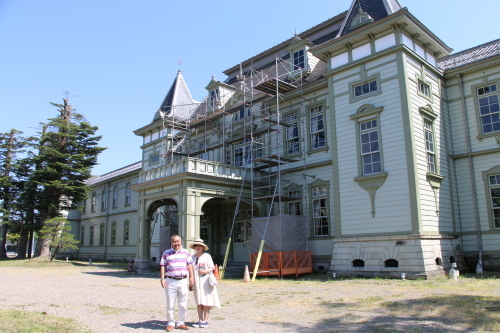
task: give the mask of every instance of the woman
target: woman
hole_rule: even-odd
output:
[[[197,327],[204,328],[208,326],[208,321],[210,310],[213,308],[220,308],[220,301],[217,292],[216,286],[211,286],[209,282],[208,278],[215,268],[212,258],[209,254],[203,252],[209,249],[202,239],[198,239],[189,245],[190,248],[195,250],[197,252],[192,256],[194,271],[194,284],[193,288],[199,319],[197,323],[193,324],[193,327]]]

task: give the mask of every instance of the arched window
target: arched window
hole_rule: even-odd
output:
[[[385,263],[385,267],[388,268],[394,268],[398,267],[398,261],[394,259],[389,259],[384,262]]]
[[[365,263],[364,261],[360,259],[355,259],[357,260],[353,260],[352,265],[353,263],[353,267],[365,267]]]

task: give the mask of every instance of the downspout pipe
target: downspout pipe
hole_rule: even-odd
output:
[[[475,223],[476,227],[478,254],[478,262],[476,268],[476,273],[483,274],[483,249],[481,228],[479,215],[479,211],[477,199],[477,191],[475,177],[474,179],[475,173],[472,152],[468,118],[467,116],[462,74],[459,73],[458,75],[463,117],[466,137],[467,151],[469,155],[468,160],[469,170],[472,188],[473,201]]]

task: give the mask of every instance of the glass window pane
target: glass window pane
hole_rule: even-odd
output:
[[[365,133],[367,134],[361,134],[361,143],[368,143],[370,141],[369,138],[370,137],[369,133]]]
[[[369,93],[369,85],[367,84],[363,84],[362,87],[363,94],[365,94]]]
[[[490,109],[488,105],[480,107],[481,116],[482,115],[486,115],[490,113]]]
[[[500,131],[500,122],[495,122],[493,125],[493,131]]]
[[[480,98],[479,101],[479,105],[482,106],[487,105],[488,103],[488,98],[486,97],[484,98]]]
[[[373,173],[372,172],[371,164],[366,164],[365,166],[364,164],[363,171],[365,175]]]
[[[362,90],[361,86],[356,86],[355,89],[355,96],[360,96],[362,94]]]
[[[487,125],[483,125],[483,131],[484,133],[488,133],[493,131],[493,128],[491,124]]]

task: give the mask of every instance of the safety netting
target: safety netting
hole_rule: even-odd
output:
[[[308,251],[307,220],[306,216],[296,215],[279,215],[277,216],[254,218],[252,220],[252,252],[259,252],[261,240],[263,239],[266,241],[262,252],[276,252],[299,251]]]

